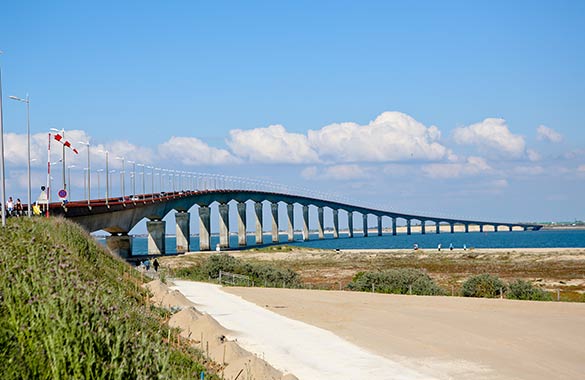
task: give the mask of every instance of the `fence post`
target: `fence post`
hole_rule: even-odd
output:
[[[222,272],[220,269],[219,274],[219,284],[221,284],[222,278]]]
[[[560,301],[560,289],[557,289],[557,301]]]
[[[372,291],[374,294],[375,290],[375,286],[373,282],[372,284]]]

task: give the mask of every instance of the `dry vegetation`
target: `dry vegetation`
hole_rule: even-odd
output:
[[[561,291],[561,299],[569,301],[585,301],[585,249],[580,248],[568,249],[508,249],[436,251],[432,250],[344,250],[340,251],[282,246],[275,246],[265,248],[229,252],[234,256],[252,262],[268,262],[275,267],[292,269],[300,274],[302,280],[306,285],[318,288],[333,289],[346,286],[357,272],[363,271],[382,270],[397,268],[416,268],[425,270],[432,278],[448,292],[458,293],[462,282],[470,276],[485,273],[496,275],[508,282],[518,279],[527,280],[544,289],[552,292]],[[184,256],[163,258],[162,265],[178,268],[197,264],[212,253],[194,253]]]

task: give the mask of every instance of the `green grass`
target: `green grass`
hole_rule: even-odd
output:
[[[9,219],[6,228],[0,229],[0,352],[0,371],[3,379],[176,379],[199,378],[199,373],[205,370],[200,353],[188,347],[175,344],[177,331],[168,329],[163,322],[169,314],[148,305],[148,296],[141,286],[140,277],[124,262],[108,254],[86,233],[76,225],[62,219],[26,218]]]

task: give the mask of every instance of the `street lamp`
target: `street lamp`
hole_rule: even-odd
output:
[[[6,214],[5,209],[6,205],[5,178],[5,172],[4,149],[4,136],[3,125],[2,102],[2,89],[1,70],[0,66],[0,164],[1,188],[1,199],[2,203],[1,208],[1,219],[3,228],[6,224]],[[0,51],[0,55],[4,52]]]
[[[133,168],[132,169],[131,179],[132,187],[132,192],[133,198],[136,194],[136,178],[135,180],[136,172],[136,162],[134,161],[130,161],[129,159],[128,163],[131,164],[132,164]]]
[[[120,172],[121,176],[121,184],[122,198],[124,202],[125,194],[125,157],[121,156],[122,157],[117,157],[115,158],[122,161],[122,171]]]
[[[145,165],[143,164],[137,164],[137,166],[142,167],[142,196],[143,200],[145,196],[145,174],[144,169],[145,171]]]
[[[110,194],[111,196],[112,192],[112,188],[113,182],[111,178],[111,175],[117,171],[114,169],[113,169],[108,172],[109,195]]]
[[[29,218],[32,216],[31,201],[31,168],[30,161],[31,163],[30,150],[30,103],[28,93],[25,99],[14,96],[9,96],[9,98],[26,104],[27,120],[27,166],[28,188],[28,201],[27,214]]]
[[[80,141],[79,143],[87,146],[87,196],[88,206],[90,206],[91,194],[91,176],[90,155],[90,143],[88,142],[82,142]],[[98,190],[98,194],[99,196],[99,192]]]
[[[106,150],[99,150],[99,152],[105,153],[106,165],[105,173],[106,177],[106,194],[105,192],[106,198],[106,206],[110,207],[109,206],[109,199],[108,201],[109,195],[109,152]]]
[[[70,185],[70,190],[68,196],[70,200],[72,199],[71,190],[71,179],[70,174],[71,168],[75,168],[77,166],[73,165],[70,165],[67,167],[68,171],[68,181],[67,181]]]
[[[101,197],[100,182],[100,173],[104,171],[104,169],[97,169],[96,171],[97,175],[98,191],[98,197]]]

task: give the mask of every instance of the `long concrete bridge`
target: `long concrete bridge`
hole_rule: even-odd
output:
[[[487,225],[495,231],[502,230],[538,230],[543,226],[535,224],[490,222],[475,220],[465,220],[399,213],[309,197],[274,192],[245,190],[203,190],[145,194],[137,196],[69,202],[65,204],[52,203],[49,208],[51,215],[61,215],[79,224],[90,232],[104,230],[112,234],[106,238],[107,248],[122,257],[129,257],[132,253],[132,237],[128,235],[132,228],[145,218],[148,235],[148,254],[164,254],[166,250],[165,243],[165,228],[166,222],[162,219],[169,213],[175,211],[177,253],[190,251],[190,211],[194,205],[198,205],[199,230],[200,242],[199,250],[210,250],[211,220],[211,204],[218,203],[219,216],[220,248],[229,248],[229,213],[230,202],[236,201],[238,226],[238,245],[247,246],[247,231],[246,202],[254,202],[255,228],[255,244],[263,244],[263,233],[264,229],[263,206],[269,203],[271,212],[272,242],[279,243],[279,230],[285,230],[279,224],[279,203],[286,204],[287,225],[286,229],[289,242],[294,240],[294,204],[302,206],[302,234],[305,241],[309,239],[309,206],[316,207],[318,238],[324,240],[324,213],[326,208],[332,213],[333,225],[333,238],[339,238],[339,211],[347,212],[348,224],[348,237],[354,237],[353,213],[361,213],[363,237],[367,237],[369,233],[368,215],[375,215],[377,219],[376,235],[381,236],[383,231],[382,224],[382,217],[391,218],[393,236],[397,234],[397,219],[403,219],[406,223],[406,234],[411,234],[413,221],[420,221],[420,233],[426,234],[428,223],[434,223],[435,233],[440,233],[441,224],[448,225],[450,233],[455,233],[455,225],[462,225],[465,232],[469,232],[471,226],[478,226],[481,233]]]

